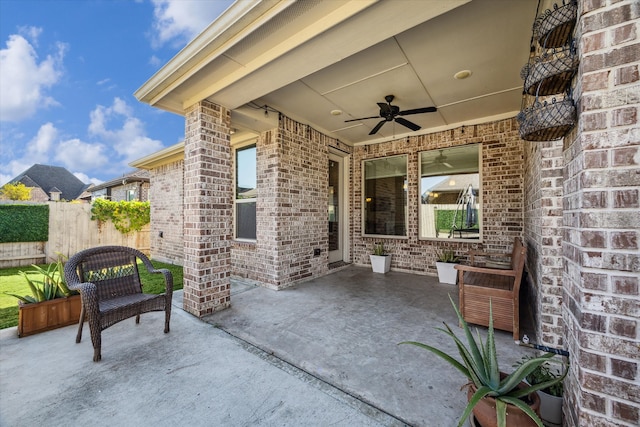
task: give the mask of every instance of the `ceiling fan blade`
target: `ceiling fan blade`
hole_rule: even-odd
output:
[[[409,128],[413,131],[415,131],[420,129],[422,128],[418,125],[414,123],[400,117],[398,117],[394,120],[398,123],[404,126]]]
[[[374,116],[361,118],[355,119],[346,120],[343,122],[350,122],[363,120],[372,119],[378,119],[380,118],[379,114],[378,116]]]
[[[413,109],[401,111],[397,114],[402,115],[410,115],[415,114],[428,113],[437,111],[437,107],[422,107],[424,108]]]
[[[381,103],[377,103],[377,104],[380,108],[382,114],[390,114],[392,110],[390,104]]]
[[[386,122],[386,120],[382,120],[373,128],[369,134],[369,135],[373,135],[377,133],[380,129]]]

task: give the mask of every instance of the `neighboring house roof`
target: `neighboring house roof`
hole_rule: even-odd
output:
[[[119,177],[88,188],[87,191],[91,193],[97,191],[107,188],[121,186],[127,183],[136,182],[150,182],[150,175],[149,171],[145,170],[136,170]]]
[[[50,197],[52,191],[60,192],[61,199],[68,200],[76,200],[90,184],[85,184],[65,168],[57,166],[35,164],[21,174],[11,180],[11,184],[20,182],[29,187],[39,188],[43,191]]]

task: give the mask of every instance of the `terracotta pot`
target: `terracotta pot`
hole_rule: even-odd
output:
[[[473,414],[477,423],[483,427],[497,427],[497,422],[495,403],[495,399],[491,397],[485,397],[473,408]],[[511,427],[536,427],[536,423],[528,415],[518,408],[509,404],[507,408],[506,426]],[[534,392],[528,396],[531,402],[529,405],[537,415],[539,415],[540,401],[538,394]],[[468,388],[468,392],[467,396],[469,401],[477,389],[473,383]],[[529,386],[523,382],[518,385],[518,388],[524,388]],[[501,373],[501,378],[504,378],[507,374]]]

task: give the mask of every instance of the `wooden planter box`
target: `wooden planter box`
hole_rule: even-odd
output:
[[[18,336],[22,337],[53,329],[78,323],[81,311],[81,299],[80,295],[76,295],[66,298],[59,298],[39,303],[29,304],[19,303]]]

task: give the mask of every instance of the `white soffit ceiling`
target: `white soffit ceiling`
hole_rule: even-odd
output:
[[[520,70],[527,61],[532,27],[536,12],[537,0],[474,0],[466,4],[399,34],[257,99],[256,104],[267,105],[350,144],[370,142],[407,135],[413,135],[457,125],[468,124],[515,115],[520,107],[522,88]],[[344,123],[349,119],[379,115],[377,102],[384,102],[384,95],[394,94],[395,98],[392,104],[403,110],[433,106],[438,107],[438,112],[403,116],[424,128],[416,132],[394,122],[385,124],[376,135],[368,136],[369,131],[382,119],[371,119],[358,122]],[[464,68],[472,71],[472,76],[464,80],[455,80],[453,75]],[[336,117],[329,113],[336,108],[344,113]]]

